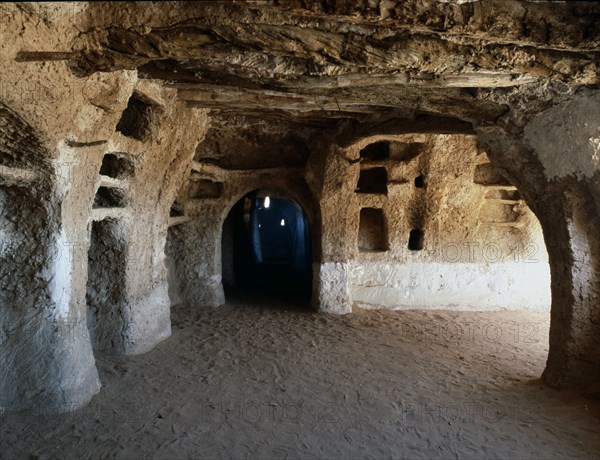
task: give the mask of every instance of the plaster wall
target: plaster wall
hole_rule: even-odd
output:
[[[421,151],[415,157],[404,160],[361,161],[354,171],[374,166],[385,167],[388,174],[387,194],[353,193],[349,225],[353,244],[348,276],[352,304],[359,307],[404,309],[410,308],[474,310],[522,309],[547,312],[550,307],[550,273],[547,254],[539,222],[511,186],[477,184],[475,170],[479,165],[488,166],[486,154],[478,147],[476,136],[422,135],[396,136],[393,142],[415,146],[411,151]],[[361,250],[358,210],[365,207],[382,209],[385,216],[384,238],[388,239],[387,248],[369,251]],[[416,229],[423,234],[422,249],[411,249],[409,243],[411,232]],[[363,142],[356,147],[360,150],[369,142],[382,140],[374,138]],[[503,196],[500,192],[511,195],[511,200],[497,198]],[[425,183],[417,186],[416,177]]]
[[[549,269],[548,265],[536,262],[526,266],[521,263],[476,264],[472,263],[458,263],[450,264],[431,262],[427,263],[395,264],[374,262],[353,264],[349,273],[350,290],[354,305],[365,308],[475,310],[514,310],[549,311],[551,300]]]

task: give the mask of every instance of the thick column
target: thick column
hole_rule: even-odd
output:
[[[352,304],[348,280],[350,268],[351,248],[350,233],[348,227],[351,198],[355,185],[349,161],[344,156],[345,151],[334,145],[324,158],[324,170],[321,195],[319,203],[321,218],[321,261],[313,266],[313,306],[320,311],[339,314],[352,313]]]
[[[146,352],[171,335],[170,304],[168,292],[168,283],[166,269],[164,265],[164,239],[158,238],[156,234],[146,235],[138,226],[138,231],[132,235],[130,249],[128,255],[126,269],[126,295],[123,313],[126,321],[123,333],[125,339],[124,346],[124,354],[136,354]]]
[[[87,403],[100,387],[89,335],[85,322],[85,305],[70,305],[69,286],[71,281],[70,264],[72,252],[63,233],[45,219],[43,206],[30,203],[20,212],[19,220],[15,222],[16,213],[11,216],[11,229],[17,234],[12,238],[3,240],[3,247],[0,259],[0,309],[0,412],[29,410],[38,413],[52,413],[73,410]],[[0,192],[1,198],[13,201],[12,205],[3,211],[13,212],[22,205],[23,191],[19,192],[20,198]],[[3,217],[0,224],[3,230],[7,230],[6,221]]]
[[[313,264],[313,296],[312,303],[315,308],[322,312],[331,313],[344,314],[352,312],[348,275],[350,269],[348,262],[325,262],[318,264]]]
[[[197,145],[204,135],[208,121],[205,111],[186,108],[182,102],[177,101],[175,91],[155,86],[147,82],[139,82],[134,94],[143,94],[148,105],[147,110],[155,114],[147,120],[145,128],[146,135],[140,140],[130,135],[115,134],[109,141],[109,148],[117,152],[128,152],[124,155],[132,162],[131,177],[123,181],[124,207],[109,209],[110,214],[118,217],[108,221],[107,237],[114,265],[105,269],[101,276],[113,276],[113,285],[108,285],[114,294],[106,299],[108,308],[112,310],[116,319],[111,326],[115,345],[106,343],[115,353],[133,354],[144,353],[171,335],[169,284],[167,273],[165,250],[171,207],[187,173]],[[115,283],[121,283],[120,289],[113,289]],[[142,151],[143,155],[135,153]]]
[[[14,153],[14,164],[0,165],[0,412],[27,411],[38,413],[54,413],[77,409],[88,402],[100,389],[90,338],[86,324],[85,303],[72,295],[81,266],[77,262],[81,252],[79,245],[75,244],[64,218],[66,182],[71,179],[61,169],[65,158],[60,158],[51,165],[48,151],[44,148],[31,127],[11,111],[0,104],[0,150]]]
[[[600,387],[600,298],[600,221],[597,210],[589,193],[594,189],[569,179],[561,184],[562,193],[556,195],[556,199],[541,221],[546,230],[546,241],[549,253],[552,278],[552,318],[550,332],[550,346],[547,364],[543,377],[548,384],[555,387],[577,387],[584,391],[597,392]],[[600,187],[595,186],[595,192],[600,196]]]
[[[203,201],[188,211],[192,221],[177,230],[182,232],[180,239],[179,252],[172,255],[178,260],[177,275],[180,281],[181,295],[185,303],[197,306],[219,306],[225,303],[225,296],[223,291],[220,256],[221,252],[221,233],[223,206],[223,202],[209,203]]]
[[[478,132],[490,155],[492,162],[510,177],[540,221],[543,231],[550,262],[552,299],[549,355],[543,378],[550,385],[557,388],[577,388],[585,392],[597,392],[600,387],[600,274],[600,131],[600,93],[585,92],[532,117],[519,136],[510,136],[498,128],[479,128]]]

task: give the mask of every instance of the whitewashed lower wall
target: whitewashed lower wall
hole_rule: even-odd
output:
[[[412,309],[494,310],[514,310],[549,311],[551,302],[550,279],[550,272],[547,260],[532,263],[522,262],[507,262],[483,264],[463,263],[413,263],[409,264],[370,262],[355,262],[350,269],[349,280],[351,298],[355,306],[366,308]]]

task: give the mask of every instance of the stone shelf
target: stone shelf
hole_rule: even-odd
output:
[[[121,208],[114,207],[110,208],[98,208],[92,209],[91,217],[93,221],[101,221],[107,219],[118,219],[130,217],[130,211],[126,208]]]
[[[487,201],[492,201],[492,202],[500,204],[515,205],[521,202],[521,200],[502,199],[500,198],[486,198]]]
[[[4,166],[0,166],[0,184],[7,185],[27,184],[32,182],[37,179],[39,173],[27,169],[10,167]]]
[[[178,216],[174,217],[169,217],[168,223],[168,227],[171,227],[183,224],[191,221],[192,220],[190,217],[186,216]]]
[[[520,222],[480,222],[481,224],[493,226],[504,227],[522,227],[524,224]]]
[[[360,162],[361,167],[371,168],[374,167],[380,167],[391,168],[396,166],[403,162],[402,160],[387,158],[389,159],[374,160],[366,159],[362,159]]]
[[[123,189],[127,188],[128,184],[127,182],[120,179],[118,179],[103,175],[100,175],[100,187],[115,188],[119,188]]]
[[[485,189],[502,190],[508,190],[515,191],[518,189],[514,186],[509,184],[476,184],[478,185],[485,188]]]

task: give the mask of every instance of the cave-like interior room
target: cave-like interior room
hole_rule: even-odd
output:
[[[600,434],[600,2],[591,1],[515,0],[206,0],[195,2],[19,2],[0,5],[0,458],[132,458],[368,459],[599,458]]]

